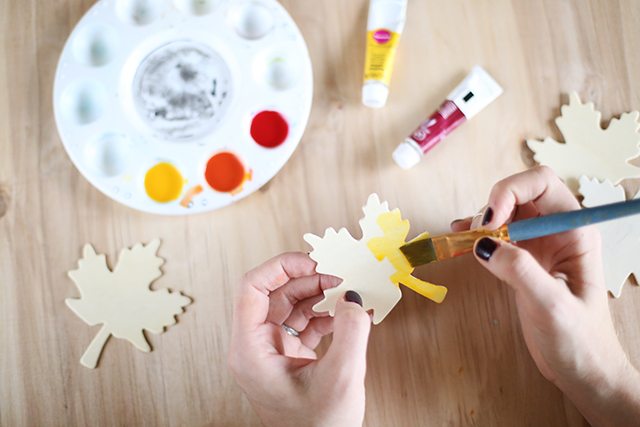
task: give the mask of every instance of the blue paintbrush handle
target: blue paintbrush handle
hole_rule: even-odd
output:
[[[640,214],[640,199],[605,205],[573,211],[560,213],[528,219],[512,223],[508,225],[509,236],[512,241],[520,241],[532,239],[559,233],[588,225],[602,222],[633,215]]]

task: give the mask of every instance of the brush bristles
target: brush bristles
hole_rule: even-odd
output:
[[[427,238],[410,242],[399,248],[411,266],[414,267],[437,261],[437,255],[431,238]]]

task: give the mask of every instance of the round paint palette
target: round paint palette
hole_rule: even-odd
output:
[[[99,0],[82,18],[70,36],[60,57],[54,84],[54,110],[59,133],[70,158],[80,171],[94,186],[113,199],[133,208],[152,213],[175,215],[208,211],[230,204],[260,188],[282,168],[300,141],[309,116],[312,98],[312,69],[306,45],[296,25],[283,7],[275,0]]]

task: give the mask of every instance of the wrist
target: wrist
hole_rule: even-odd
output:
[[[592,370],[589,374],[569,380],[565,379],[558,381],[557,385],[577,407],[587,420],[594,426],[614,426],[634,425],[640,417],[640,373],[629,362],[625,355],[616,362],[610,361],[600,365],[597,369]]]

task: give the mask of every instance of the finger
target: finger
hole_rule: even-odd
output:
[[[471,225],[472,219],[471,217],[466,217],[468,218],[458,219],[454,220],[450,225],[452,231],[455,232],[465,231],[469,230]]]
[[[579,209],[580,207],[576,199],[571,192],[550,168],[543,166],[539,166],[499,181],[493,188],[489,197],[488,212],[485,217],[484,226],[488,228],[496,228],[508,222],[516,206],[525,204],[532,201],[541,215]]]
[[[565,283],[551,276],[537,261],[529,252],[512,244],[489,238],[481,238],[475,243],[474,254],[481,264],[501,280],[505,282],[516,292],[522,294],[525,298],[547,310],[555,304],[558,300],[568,296],[570,292]]]
[[[331,371],[335,378],[353,380],[363,383],[366,370],[366,353],[371,323],[371,319],[368,313],[358,304],[354,302],[347,302],[342,298],[337,301],[335,311],[333,326],[334,330],[332,342],[325,356],[320,360],[319,365],[324,372]]]
[[[538,210],[533,202],[529,202],[522,205],[516,206],[514,211],[513,216],[508,222],[515,222],[526,219],[541,216]]]
[[[281,346],[282,344],[281,354],[288,358],[303,359],[317,359],[317,355],[313,349],[305,345],[299,337],[295,337],[288,334],[283,330],[281,328]]]
[[[330,317],[318,317],[310,320],[305,329],[301,332],[299,337],[301,342],[310,349],[315,349],[319,344],[323,337],[333,332],[334,328],[334,318]]]
[[[245,274],[244,281],[245,287],[253,288],[266,295],[295,278],[314,275],[315,271],[316,263],[306,254],[298,252],[292,252],[279,255],[267,261],[258,267]]]
[[[483,225],[483,222],[486,215],[486,211],[488,207],[486,204],[482,209],[477,212],[471,219],[470,229],[476,229]]]
[[[295,310],[295,306],[301,301],[305,300],[312,297],[322,296],[324,290],[335,287],[340,284],[341,279],[333,276],[314,274],[314,275],[296,278],[291,280],[287,283],[269,294],[269,311],[266,320],[276,324],[282,324],[291,314]],[[287,323],[290,326],[294,326]]]
[[[324,295],[318,295],[299,302],[292,309],[289,316],[279,324],[285,323],[288,326],[298,331],[304,331],[311,320],[317,317],[325,317],[329,316],[329,312],[318,313],[313,310],[313,306],[319,302],[324,298]]]
[[[269,294],[294,278],[314,275],[316,263],[303,253],[285,253],[269,260],[260,266],[246,273],[243,279],[237,296],[234,314],[234,325],[243,330],[249,330],[265,322],[269,309]]]

